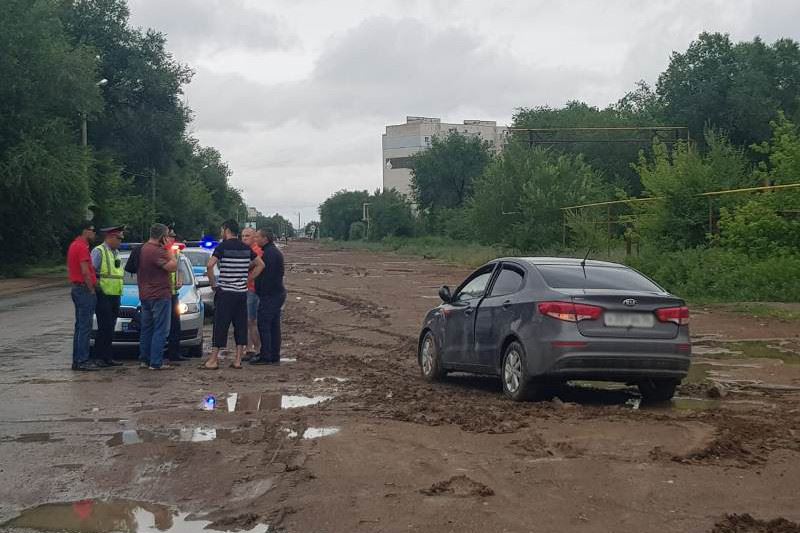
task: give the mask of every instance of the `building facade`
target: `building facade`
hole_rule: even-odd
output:
[[[489,142],[494,149],[499,152],[505,143],[508,132],[506,127],[498,127],[495,121],[466,120],[461,124],[442,123],[439,118],[417,117],[408,116],[405,124],[388,125],[382,137],[383,165],[383,190],[394,189],[411,198],[411,156],[430,147],[433,137],[444,137],[451,133],[456,132],[465,136],[478,137]]]

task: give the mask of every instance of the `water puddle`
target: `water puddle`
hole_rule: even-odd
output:
[[[719,399],[713,399],[690,397],[675,397],[668,402],[650,404],[644,403],[639,399],[632,399],[626,402],[626,406],[635,410],[638,409],[653,411],[664,410],[670,410],[689,411],[719,409],[722,403]]]
[[[310,427],[305,430],[302,437],[304,439],[314,439],[318,438],[338,434],[341,428],[335,427]]]
[[[318,377],[313,379],[313,381],[319,383],[319,382],[334,381],[338,383],[344,383],[349,381],[349,379],[347,378],[338,377],[334,376],[328,376],[324,377]]]
[[[46,504],[23,511],[20,516],[0,525],[3,529],[8,528],[26,528],[34,531],[47,532],[92,533],[146,533],[150,532],[171,533],[194,533],[206,530],[229,532],[236,531],[247,531],[251,533],[265,533],[269,531],[269,525],[261,524],[247,530],[237,527],[233,529],[214,529],[210,521],[197,519],[188,513],[182,513],[163,505],[125,500],[102,501],[96,500],[85,500],[74,502]]]
[[[297,396],[285,395],[281,397],[280,406],[283,409],[288,409],[312,406],[319,404],[332,399],[332,396],[315,396],[311,397],[307,396]]]
[[[284,395],[272,393],[231,393],[226,400],[227,412],[245,412],[250,413],[265,410],[289,409],[313,406],[330,400],[334,397],[321,395],[315,396],[289,395]]]
[[[110,447],[114,447],[122,445],[129,445],[145,443],[173,442],[194,443],[207,442],[215,440],[219,438],[229,438],[232,434],[234,430],[226,429],[221,429],[206,427],[193,427],[187,428],[154,431],[129,429],[115,434],[105,443]]]
[[[797,342],[789,340],[778,340],[776,341],[744,341],[720,343],[711,343],[700,345],[693,345],[693,354],[705,357],[719,359],[751,358],[756,359],[778,359],[787,364],[800,364],[800,346]]]
[[[309,427],[302,433],[302,439],[309,440],[329,436],[334,435],[340,432],[340,427]],[[284,428],[283,432],[286,432],[288,438],[298,438],[298,432],[288,428]]]
[[[63,438],[53,438],[50,433],[24,433],[26,434],[21,434],[16,437],[3,437],[0,442],[9,442],[32,443],[43,443],[60,442],[64,440]]]

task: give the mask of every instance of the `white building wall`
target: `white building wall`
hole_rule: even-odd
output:
[[[498,153],[505,143],[507,128],[497,126],[495,121],[465,120],[463,124],[441,123],[439,118],[415,117],[407,117],[406,124],[388,125],[382,137],[383,160],[383,188],[387,190],[393,188],[411,198],[411,168],[407,158],[430,147],[433,137],[443,137],[454,131],[467,136],[477,136],[488,141]]]

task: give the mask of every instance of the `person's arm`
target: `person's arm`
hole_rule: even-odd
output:
[[[102,254],[99,248],[94,248],[91,252],[91,261],[94,268],[95,272],[100,272],[102,264]]]
[[[93,282],[89,265],[89,261],[85,260],[80,262],[80,267],[82,276],[85,284],[87,288],[91,293],[95,293],[95,288]]]
[[[177,258],[166,250],[162,248],[161,250],[162,252],[160,260],[160,264],[161,268],[170,273],[178,271],[178,265]]]
[[[256,256],[250,263],[250,271],[249,275],[250,277],[250,281],[255,280],[263,271],[265,267],[265,264],[261,257]]]
[[[215,291],[217,287],[216,285],[216,281],[214,269],[217,264],[218,260],[216,256],[212,255],[209,260],[207,264],[207,275],[209,282],[210,287]]]

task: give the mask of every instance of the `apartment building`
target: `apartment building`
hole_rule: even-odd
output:
[[[411,156],[430,147],[434,137],[443,137],[453,132],[468,136],[479,137],[489,142],[496,151],[501,151],[508,133],[506,127],[498,127],[495,121],[466,120],[461,124],[442,123],[440,118],[418,117],[408,116],[405,124],[386,125],[386,130],[382,137],[383,163],[383,188],[396,190],[411,197]]]

